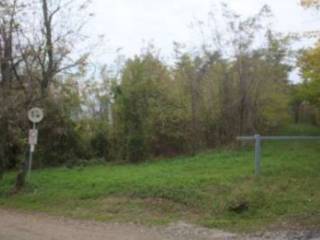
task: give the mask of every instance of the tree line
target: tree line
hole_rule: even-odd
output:
[[[151,46],[132,58],[126,59],[116,72],[106,66],[99,68],[99,73],[89,74],[93,67],[89,64],[90,52],[75,55],[76,44],[85,39],[81,32],[85,17],[91,15],[86,11],[87,2],[77,3],[70,1],[32,1],[6,0],[0,2],[0,103],[0,176],[6,169],[22,167],[17,179],[23,184],[26,175],[27,133],[30,126],[26,116],[29,108],[36,106],[44,109],[46,119],[39,125],[40,139],[35,158],[35,167],[40,167],[96,163],[110,161],[139,162],[157,156],[170,156],[180,154],[195,154],[200,151],[230,144],[239,135],[271,132],[297,119],[301,104],[309,104],[315,125],[319,123],[319,92],[317,66],[313,58],[319,57],[318,48],[304,51],[299,59],[299,63],[305,82],[300,84],[294,84],[287,79],[294,65],[290,63],[293,57],[290,42],[293,38],[274,32],[268,23],[271,13],[268,7],[264,6],[256,15],[246,18],[237,15],[226,6],[222,6],[222,14],[218,17],[216,12],[210,13],[208,34],[203,44],[194,51],[189,51],[180,44],[175,42],[175,57],[173,65],[166,63],[157,52],[156,48]],[[78,18],[65,20],[66,14]],[[198,28],[202,29],[200,22]],[[223,30],[218,28],[223,25]]]

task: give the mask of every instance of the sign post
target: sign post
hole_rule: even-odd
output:
[[[42,109],[38,108],[33,108],[28,111],[28,116],[29,120],[33,123],[33,128],[29,130],[29,136],[28,140],[30,147],[29,155],[28,168],[28,176],[30,176],[32,167],[33,155],[34,150],[35,152],[35,145],[37,144],[38,140],[38,131],[36,127],[36,124],[42,121],[42,120],[44,116]]]

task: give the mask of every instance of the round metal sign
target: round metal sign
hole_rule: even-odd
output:
[[[40,123],[38,122],[42,121],[43,117],[44,117],[43,110],[39,108],[33,108],[28,111],[28,117],[31,122],[36,123]]]

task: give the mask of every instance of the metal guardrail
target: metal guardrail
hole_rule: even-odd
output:
[[[260,175],[261,171],[261,142],[264,140],[281,140],[279,141],[286,140],[320,140],[320,136],[261,136],[257,134],[258,135],[250,136],[243,136],[237,137],[237,140],[244,141],[255,141],[255,175],[258,176]]]

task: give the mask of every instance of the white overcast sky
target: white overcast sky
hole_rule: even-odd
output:
[[[114,60],[115,56],[113,53],[117,48],[122,48],[121,53],[129,57],[139,53],[146,42],[152,41],[157,48],[161,49],[161,54],[164,59],[168,59],[173,56],[173,42],[175,41],[187,44],[187,46],[193,46],[197,45],[196,31],[190,29],[190,24],[196,20],[205,20],[213,6],[219,4],[220,0],[92,0],[92,10],[95,15],[87,27],[90,33],[96,35],[103,34],[106,40],[104,53],[101,59],[109,63]],[[300,32],[310,30],[319,30],[320,26],[320,13],[304,9],[298,4],[300,0],[224,0],[228,5],[238,13],[244,16],[248,16],[258,12],[263,5],[268,4],[272,9],[274,16],[274,27],[277,31],[286,32]]]

